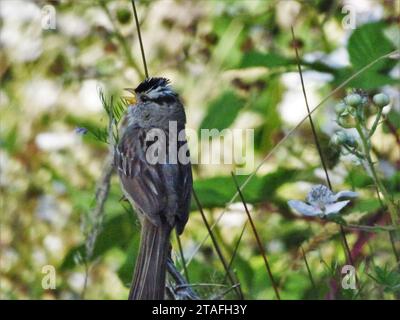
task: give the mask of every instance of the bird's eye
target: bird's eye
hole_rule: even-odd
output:
[[[148,102],[150,99],[146,96],[142,95],[144,96],[141,96],[141,101],[144,102]]]

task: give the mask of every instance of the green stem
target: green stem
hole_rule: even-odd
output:
[[[379,121],[382,115],[382,110],[384,109],[380,108],[379,109],[374,122],[372,127],[371,127],[370,131],[368,135],[368,139],[372,137],[373,133],[374,134],[379,123]]]
[[[371,148],[369,143],[360,124],[357,122],[356,129],[361,139],[364,151],[365,158],[370,169],[372,174],[372,177],[376,186],[383,196],[384,201],[388,207],[392,222],[393,225],[396,226],[398,225],[398,220],[395,206],[390,199],[390,196],[386,188],[379,178],[375,169],[373,162],[371,158],[370,151]]]
[[[342,146],[349,152],[349,153],[354,155],[358,158],[360,159],[364,159],[364,157],[360,152],[355,149],[351,149],[349,146],[345,145]]]

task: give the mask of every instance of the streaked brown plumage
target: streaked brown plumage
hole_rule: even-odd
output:
[[[188,219],[192,184],[191,163],[172,163],[173,156],[169,149],[169,142],[177,143],[177,150],[182,147],[186,147],[186,141],[179,141],[175,133],[170,131],[170,121],[176,121],[178,133],[185,128],[186,119],[184,109],[177,94],[168,85],[168,80],[161,78],[150,78],[141,83],[134,91],[137,100],[136,104],[129,106],[125,120],[125,124],[121,130],[122,137],[115,151],[115,163],[124,193],[134,207],[141,223],[141,241],[139,253],[136,263],[129,299],[144,300],[163,299],[165,291],[166,265],[170,250],[170,233],[175,228],[180,235]],[[165,152],[166,158],[164,163],[150,163],[145,155],[155,142],[148,139],[149,132],[156,128],[166,135],[165,148],[157,153]]]

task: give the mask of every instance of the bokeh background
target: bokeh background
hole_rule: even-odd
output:
[[[91,216],[95,201],[95,191],[108,151],[107,146],[92,137],[79,135],[75,129],[81,127],[92,129],[108,125],[98,91],[103,89],[107,97],[124,95],[123,89],[136,86],[143,78],[142,62],[130,1],[40,1],[0,0],[0,74],[1,78],[0,99],[1,120],[0,153],[1,222],[0,229],[0,299],[126,299],[138,243],[139,226],[128,205],[120,201],[121,193],[117,179],[113,177],[100,228]],[[300,50],[306,90],[312,107],[350,76],[375,59],[398,48],[400,40],[399,27],[400,0],[311,1],[244,0],[240,1],[202,0],[198,1],[161,0],[136,2],[150,75],[168,77],[185,102],[189,127],[198,130],[202,128],[251,128],[255,130],[255,166],[307,114],[294,53],[294,45]],[[362,291],[342,290],[340,268],[345,262],[338,224],[317,219],[306,219],[291,212],[287,204],[288,199],[303,199],[313,184],[324,183],[324,175],[308,122],[305,122],[262,166],[243,191],[267,252],[273,273],[278,282],[282,299],[365,298],[391,299],[396,297],[400,280],[388,233],[347,230],[347,235],[357,268]],[[378,64],[354,80],[325,103],[314,116],[324,152],[329,160],[330,174],[335,190],[355,190],[361,195],[342,213],[347,221],[367,225],[387,223],[387,214],[382,211],[368,173],[349,157],[342,157],[327,143],[337,127],[333,106],[352,88],[362,88],[370,95],[380,91],[391,96],[391,106],[385,109],[387,121],[380,126],[372,141],[379,168],[392,195],[398,199],[400,191],[399,86],[400,71],[398,61],[391,59]],[[232,266],[247,299],[274,299],[274,293],[252,231],[247,227],[241,235],[246,218],[242,203],[237,200],[225,209],[225,214],[213,231],[227,261],[237,251]],[[202,297],[211,298],[229,288],[222,265],[209,238],[196,250],[208,232],[194,203],[191,217],[181,240],[186,261],[192,258],[187,269],[190,282]],[[236,192],[230,174],[235,165],[200,165],[194,167],[195,187],[210,224],[215,221]],[[56,269],[56,290],[42,289],[42,267],[50,264]],[[55,29],[42,28],[46,4],[55,9]],[[355,29],[342,24],[348,12],[341,10],[344,6],[354,11]],[[306,253],[315,285],[311,283],[301,252],[301,246]],[[93,252],[88,258],[87,250],[94,227],[96,236]],[[182,266],[175,239],[173,239],[177,267],[181,270]],[[298,39],[293,43],[290,28],[293,24]],[[225,298],[236,298],[232,290]]]

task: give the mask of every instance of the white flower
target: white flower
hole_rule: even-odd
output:
[[[356,192],[350,191],[341,191],[335,194],[328,188],[323,185],[315,185],[308,194],[305,202],[300,201],[296,200],[292,200],[288,201],[288,205],[293,209],[299,213],[306,216],[319,216],[323,217],[332,214],[337,213],[346,206],[349,202],[349,200],[341,201],[337,201],[341,198],[345,197],[350,198],[354,198],[358,196]]]

